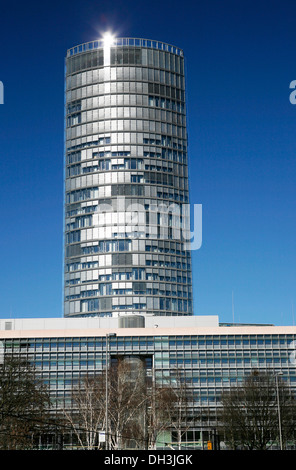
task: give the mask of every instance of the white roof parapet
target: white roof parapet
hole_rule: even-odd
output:
[[[18,338],[67,337],[88,337],[93,336],[102,337],[111,331],[116,333],[119,336],[143,336],[196,335],[221,335],[292,334],[296,334],[296,326],[252,325],[253,324],[244,325],[223,325],[219,324],[219,317],[214,315],[196,316],[186,316],[166,317],[143,315],[145,319],[145,327],[120,328],[118,315],[108,318],[104,317],[64,318],[34,318],[12,319],[0,319],[0,338]]]
[[[71,330],[77,329],[81,330],[92,329],[101,329],[118,328],[119,320],[118,316],[112,317],[93,317],[63,318],[34,318],[12,319],[0,319],[0,331],[19,330],[19,331],[34,330]],[[214,315],[194,316],[183,316],[167,317],[143,315],[145,319],[145,328],[169,328],[214,327],[219,327],[219,317]]]

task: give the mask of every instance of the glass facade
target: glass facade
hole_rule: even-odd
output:
[[[191,315],[193,310],[192,299],[191,252],[186,248],[190,225],[188,210],[189,199],[188,180],[184,60],[181,49],[159,42],[142,39],[116,38],[110,47],[104,46],[104,41],[95,41],[72,48],[67,53],[66,64],[65,157],[65,215],[64,316],[108,316],[125,313],[145,313],[157,315]]]
[[[290,387],[292,393],[296,393],[296,363],[295,359],[296,333],[295,328],[259,327],[258,332],[254,332],[255,328],[243,327],[244,332],[235,332],[236,328],[208,328],[206,333],[202,333],[196,328],[185,328],[181,335],[178,328],[168,330],[164,328],[159,332],[153,334],[144,328],[135,330],[125,329],[115,329],[116,336],[109,337],[109,365],[121,357],[140,358],[145,364],[146,374],[151,377],[157,385],[172,384],[178,370],[191,389],[192,407],[190,414],[191,420],[184,437],[189,445],[202,446],[202,432],[212,432],[216,427],[221,394],[225,390],[236,384],[241,384],[244,378],[254,370],[273,374],[282,373],[282,378]],[[13,353],[27,359],[36,365],[42,378],[49,388],[52,401],[52,412],[57,411],[71,404],[71,389],[86,375],[91,376],[104,371],[106,366],[106,331],[87,329],[83,332],[84,336],[80,336],[78,331],[64,329],[45,331],[34,336],[34,331],[26,332],[7,331],[1,337],[5,354]],[[174,443],[174,430],[166,435],[166,442]],[[161,438],[158,445],[161,448]]]

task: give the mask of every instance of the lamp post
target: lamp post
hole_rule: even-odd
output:
[[[108,395],[109,397],[108,390],[108,379],[109,359],[109,338],[113,337],[117,337],[115,333],[109,333],[107,334],[106,335],[106,362],[105,383],[105,395],[106,393],[105,402],[105,436],[106,450],[109,450],[109,427],[108,408]]]
[[[280,446],[280,450],[283,450],[282,439],[281,419],[280,404],[279,395],[279,391],[278,376],[283,374],[284,373],[280,372],[276,374],[275,375],[276,384],[277,400],[278,415],[279,429],[279,434]]]

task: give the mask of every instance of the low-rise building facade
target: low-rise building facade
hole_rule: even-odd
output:
[[[87,374],[93,375],[106,369],[106,358],[110,366],[117,357],[137,357],[145,362],[146,373],[158,384],[167,384],[178,370],[190,385],[193,399],[192,425],[188,426],[182,437],[183,445],[187,447],[202,448],[216,434],[217,418],[222,392],[234,385],[242,383],[245,377],[255,369],[262,372],[267,372],[275,376],[280,373],[295,394],[296,388],[296,365],[295,356],[296,326],[250,325],[221,325],[217,316],[196,316],[183,318],[147,317],[119,317],[108,318],[59,318],[29,319],[0,319],[0,337],[2,353],[20,355],[35,365],[45,383],[49,389],[52,400],[52,410],[56,411],[65,406],[70,400],[72,387]],[[173,430],[158,441],[158,447],[173,446],[176,437]]]

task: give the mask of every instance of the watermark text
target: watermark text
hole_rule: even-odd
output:
[[[0,104],[4,104],[4,85],[2,81],[0,81]]]

